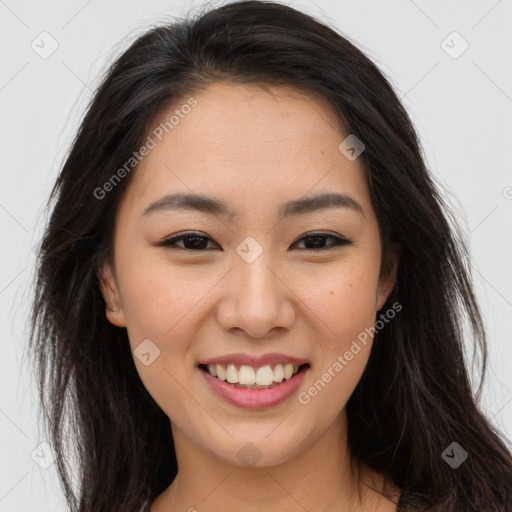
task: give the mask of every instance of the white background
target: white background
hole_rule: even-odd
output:
[[[341,31],[361,48],[385,73],[402,98],[420,134],[429,167],[444,187],[470,241],[476,293],[483,309],[489,336],[490,360],[489,377],[482,406],[490,419],[510,438],[512,433],[512,385],[510,332],[512,313],[512,167],[512,39],[508,30],[512,24],[512,3],[506,0],[456,1],[395,0],[389,1],[319,0],[315,2],[289,1],[289,5],[308,12]],[[0,62],[1,156],[0,219],[1,233],[0,306],[1,323],[0,464],[0,512],[65,511],[55,472],[55,464],[44,470],[32,460],[31,454],[43,439],[37,427],[35,387],[26,360],[26,331],[34,261],[32,249],[41,237],[44,204],[100,73],[133,39],[153,25],[184,14],[202,2],[142,0],[44,2],[0,0]],[[454,60],[440,45],[455,30],[470,44],[467,50]],[[58,43],[57,51],[44,60],[30,46],[46,30]],[[451,38],[446,42],[457,52],[462,41]]]

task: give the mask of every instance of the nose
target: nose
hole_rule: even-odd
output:
[[[249,338],[267,338],[272,330],[280,331],[291,328],[295,320],[295,309],[293,304],[296,298],[289,283],[286,282],[286,276],[281,275],[274,265],[265,258],[263,253],[256,261],[249,263],[240,258],[234,265],[224,281],[224,298],[217,309],[218,319],[223,328],[233,332],[243,330]]]

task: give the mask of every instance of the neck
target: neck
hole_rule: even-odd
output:
[[[296,457],[276,465],[264,467],[235,465],[218,457],[192,441],[180,428],[171,422],[179,472],[173,483],[153,504],[151,512],[167,511],[238,510],[253,512],[264,510],[290,512],[302,509],[322,512],[335,509],[350,512],[359,510],[360,492],[365,496],[374,486],[360,485],[362,473],[357,464],[351,464],[351,456],[347,438],[347,425],[346,414],[343,410],[337,420],[312,444],[301,451]]]

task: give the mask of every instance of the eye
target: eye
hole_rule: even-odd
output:
[[[197,233],[187,233],[163,241],[158,244],[160,246],[173,248],[174,247],[181,249],[199,251],[205,249],[205,241],[212,240],[208,237]],[[177,246],[177,242],[181,242],[182,240],[185,247]]]
[[[328,233],[316,232],[310,232],[304,236],[299,239],[296,243],[303,241],[308,244],[312,246],[305,249],[306,250],[326,250],[338,246],[351,245],[353,241],[342,237],[333,235]],[[331,239],[335,242],[325,247],[325,239]]]
[[[319,232],[310,232],[296,241],[293,245],[302,241],[312,247],[307,247],[302,250],[314,250],[314,251],[331,249],[337,246],[351,245],[354,241],[327,233]],[[162,241],[157,245],[168,248],[175,248],[200,252],[207,248],[208,241],[214,241],[209,237],[196,232],[191,233],[187,233]],[[335,241],[325,247],[325,239],[330,239]],[[183,242],[183,246],[179,246],[177,242]]]

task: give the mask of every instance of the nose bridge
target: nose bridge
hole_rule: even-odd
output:
[[[247,305],[262,312],[265,310],[275,310],[277,303],[277,297],[282,291],[278,281],[271,270],[270,251],[264,251],[253,261],[245,260],[242,256],[235,265],[235,282],[233,285],[236,292],[238,306]]]
[[[253,240],[248,240],[237,248],[237,254],[234,260],[234,266],[230,274],[227,295],[229,306],[224,308],[224,315],[223,322],[227,328],[237,327],[256,337],[262,336],[274,327],[290,327],[294,314],[287,288],[275,274],[279,274],[273,268],[277,263],[272,260],[270,251],[264,251],[262,247],[258,248]]]

